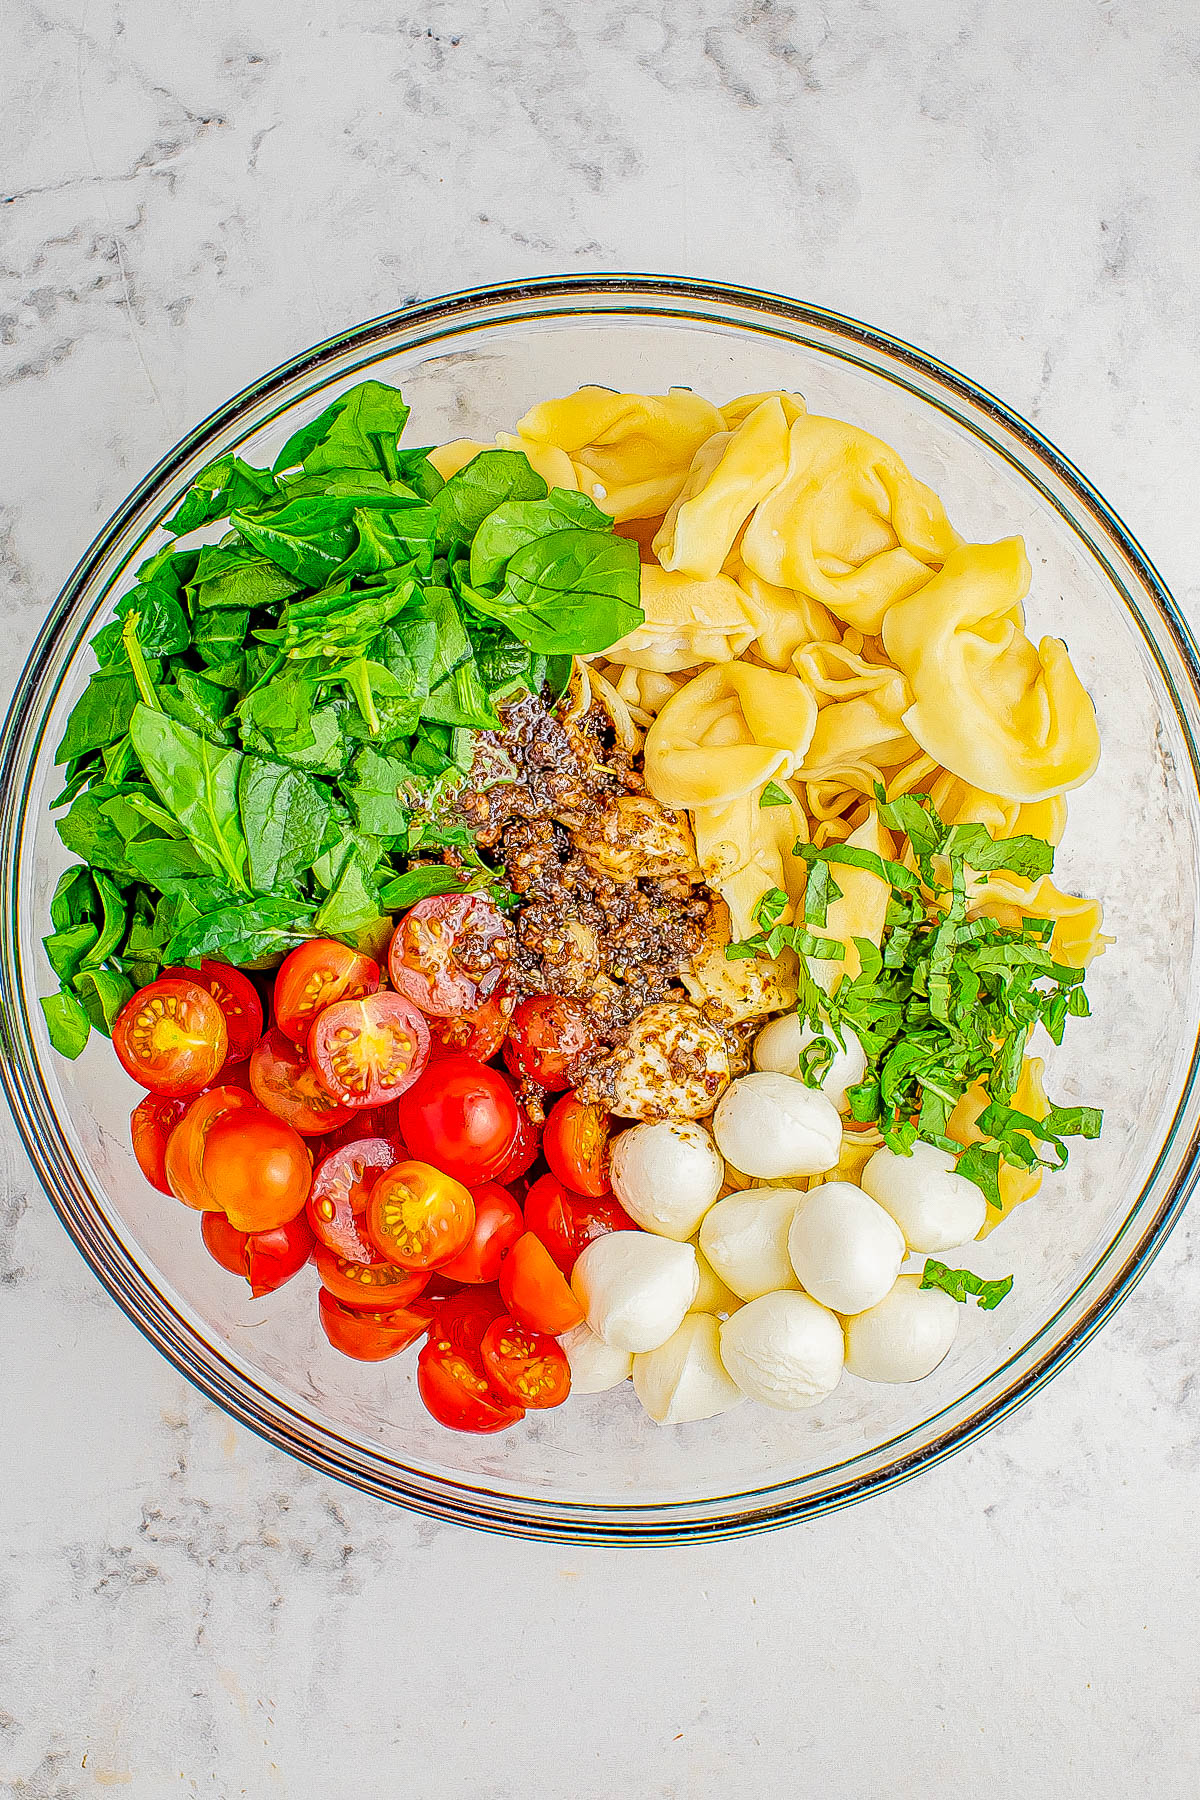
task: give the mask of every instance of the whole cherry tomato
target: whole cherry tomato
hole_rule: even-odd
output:
[[[213,996],[225,1017],[228,1041],[226,1069],[245,1060],[262,1034],[264,1021],[262,1004],[254,984],[246,974],[229,964],[204,958],[198,972],[185,967],[170,968],[164,971],[164,978],[176,978],[196,981]]]
[[[427,1278],[423,1273],[399,1268],[393,1264],[381,1261],[369,1264],[350,1262],[318,1241],[314,1252],[319,1277],[324,1287],[345,1306],[387,1311],[409,1303],[422,1294]]]
[[[429,1024],[433,1041],[431,1053],[436,1057],[446,1052],[459,1052],[485,1062],[491,1060],[501,1048],[508,1030],[515,1003],[512,997],[505,992],[491,997],[476,1010],[455,1015],[429,1015]]]
[[[546,1174],[532,1184],[525,1198],[524,1210],[527,1229],[539,1238],[562,1273],[569,1278],[580,1253],[592,1239],[609,1231],[637,1229],[636,1224],[612,1196],[590,1197],[571,1192],[556,1175]]]
[[[598,1197],[611,1191],[609,1175],[611,1116],[602,1109],[579,1100],[575,1094],[569,1092],[557,1102],[548,1116],[542,1138],[543,1153],[554,1175],[575,1193]]]
[[[389,947],[388,968],[393,987],[429,1015],[454,1016],[477,1011],[498,988],[511,952],[511,933],[504,915],[491,899],[478,893],[433,895],[416,903],[400,920]]]
[[[399,993],[377,992],[362,999],[339,1001],[323,1010],[313,1024],[308,1043],[309,1060],[327,1090],[346,1107],[376,1108],[399,1097],[419,1076],[428,1059],[430,1039],[426,1022],[416,1007]]]
[[[289,1125],[252,1101],[250,1108],[224,1112],[208,1126],[201,1158],[202,1187],[239,1230],[259,1233],[287,1223],[303,1211],[312,1182],[312,1161],[303,1140]],[[186,1117],[176,1132],[188,1130]]]
[[[380,1257],[400,1267],[428,1272],[451,1260],[466,1247],[474,1227],[474,1206],[469,1189],[448,1174],[417,1159],[398,1163],[381,1173],[371,1190],[365,1214],[367,1232]]]
[[[250,1093],[236,1086],[216,1085],[207,1089],[192,1100],[168,1140],[164,1164],[166,1177],[171,1194],[195,1210],[221,1210],[220,1204],[209,1191],[204,1175],[203,1162],[208,1136],[217,1122],[226,1116],[247,1112],[257,1115],[263,1111]]]
[[[360,998],[377,991],[381,980],[378,963],[335,940],[319,939],[303,943],[286,956],[275,977],[273,1000],[276,1025],[287,1037],[303,1047],[306,1043],[316,1014],[335,1001]]]
[[[247,1280],[254,1296],[259,1297],[280,1287],[308,1263],[314,1248],[314,1237],[303,1215],[270,1230],[246,1233],[235,1228],[223,1213],[210,1211],[202,1214],[202,1237],[207,1248],[221,1266]]]
[[[435,1419],[448,1428],[475,1433],[496,1432],[518,1422],[524,1415],[523,1407],[497,1400],[476,1362],[454,1349],[448,1341],[432,1333],[418,1356],[418,1390],[427,1409]]]
[[[307,1205],[308,1220],[317,1238],[346,1261],[365,1264],[378,1261],[378,1254],[367,1237],[363,1217],[370,1191],[379,1174],[398,1160],[392,1144],[383,1137],[361,1139],[325,1155],[315,1167]]]
[[[594,1034],[583,1005],[572,998],[548,995],[535,995],[521,1001],[515,1010],[504,1050],[504,1060],[513,1073],[549,1091],[558,1091],[569,1087],[569,1067],[574,1060],[595,1042]]]
[[[402,1137],[414,1157],[431,1163],[470,1185],[486,1180],[507,1163],[518,1133],[520,1110],[510,1084],[501,1072],[464,1055],[447,1055],[434,1060],[400,1100],[398,1116]]]
[[[189,1103],[185,1097],[171,1098],[149,1094],[132,1110],[130,1124],[132,1145],[139,1165],[146,1179],[161,1192],[169,1196],[172,1191],[166,1177],[166,1151],[170,1135],[186,1111]]]
[[[553,1336],[529,1330],[506,1315],[492,1322],[482,1339],[480,1352],[484,1373],[496,1394],[506,1400],[530,1409],[547,1409],[561,1404],[570,1392],[570,1368],[566,1356]]]
[[[326,1336],[333,1347],[349,1357],[364,1361],[380,1361],[396,1355],[413,1343],[427,1331],[430,1319],[424,1310],[404,1305],[390,1309],[371,1311],[358,1310],[344,1305],[323,1286],[318,1292],[319,1318]]]
[[[212,995],[194,979],[162,978],[135,993],[116,1016],[111,1037],[117,1056],[128,1073],[143,1087],[158,1095],[176,1096],[195,1093],[213,1081],[226,1059],[228,1037],[224,1013]]]
[[[584,1315],[565,1277],[539,1239],[527,1231],[515,1244],[502,1263],[499,1278],[500,1293],[509,1311],[518,1323],[534,1331],[558,1336],[580,1323]]]
[[[530,1118],[523,1105],[518,1105],[517,1133],[509,1152],[500,1168],[496,1172],[496,1178],[504,1185],[510,1185],[526,1174],[536,1161],[540,1150],[540,1138],[539,1129]]]
[[[278,1029],[271,1029],[257,1045],[249,1060],[249,1085],[260,1103],[305,1136],[324,1135],[351,1121],[357,1109],[338,1103],[317,1077],[303,1052]]]
[[[497,1279],[502,1258],[522,1234],[525,1228],[521,1210],[513,1196],[504,1188],[493,1182],[473,1187],[471,1193],[475,1211],[475,1222],[471,1237],[464,1249],[449,1262],[439,1265],[439,1274],[469,1284],[493,1283]]]

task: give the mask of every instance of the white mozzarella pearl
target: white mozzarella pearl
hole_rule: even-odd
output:
[[[720,1325],[712,1315],[689,1313],[674,1334],[658,1348],[633,1358],[633,1389],[646,1412],[660,1424],[675,1424],[711,1418],[727,1411],[746,1397],[726,1371],[720,1355]]]
[[[633,1358],[630,1352],[605,1344],[585,1322],[559,1337],[559,1341],[570,1366],[572,1391],[581,1394],[599,1393],[618,1386],[632,1375]]]
[[[615,1136],[611,1158],[611,1181],[614,1194],[630,1215],[643,1229],[680,1242],[692,1237],[720,1191],[724,1173],[723,1161],[708,1131],[697,1123],[661,1122],[639,1124]]]
[[[645,1120],[706,1118],[717,1097],[728,1084],[730,1073],[728,1051],[721,1033],[688,1002],[661,1002],[642,1010],[614,1054],[612,1069],[613,1095],[611,1111],[618,1117]]]
[[[841,1150],[841,1119],[836,1109],[823,1093],[806,1087],[799,1079],[770,1070],[746,1075],[733,1082],[717,1104],[712,1127],[722,1155],[739,1170],[752,1178],[773,1179],[822,1173],[836,1166]]]
[[[885,1298],[864,1312],[843,1319],[846,1347],[846,1368],[853,1374],[868,1381],[896,1383],[917,1381],[930,1374],[947,1355],[958,1329],[960,1306],[941,1289],[922,1289],[920,1274],[901,1275]]]
[[[850,1108],[846,1090],[862,1081],[866,1072],[867,1060],[861,1042],[849,1026],[843,1025],[838,1029],[844,1043],[839,1043],[832,1026],[820,1034],[796,1012],[773,1020],[758,1034],[753,1047],[753,1060],[756,1068],[799,1077],[801,1051],[823,1034],[833,1046],[833,1057],[820,1085],[821,1090],[836,1108],[844,1114]]]
[[[716,1272],[700,1247],[698,1238],[691,1240],[696,1251],[699,1276],[697,1292],[689,1312],[727,1316],[744,1304],[739,1296],[732,1291]]]
[[[858,1313],[878,1303],[893,1286],[906,1253],[905,1238],[890,1215],[860,1188],[848,1182],[829,1182],[810,1191],[799,1203],[789,1231],[788,1246],[791,1263],[803,1289],[823,1305],[842,1313]]]
[[[936,1254],[974,1240],[987,1218],[987,1202],[978,1186],[956,1172],[954,1155],[918,1139],[909,1156],[899,1155],[886,1148],[879,1149],[866,1164],[860,1178],[862,1187],[895,1219],[911,1249],[922,1254]]]
[[[699,1247],[719,1278],[740,1298],[747,1301],[776,1290],[799,1287],[788,1252],[788,1231],[803,1193],[795,1188],[751,1188],[726,1196],[708,1212],[699,1232]]]
[[[762,1403],[781,1409],[801,1409],[818,1403],[836,1388],[842,1373],[844,1354],[842,1329],[834,1314],[806,1295],[796,1292],[774,1292],[750,1301],[721,1326],[721,1356],[726,1369],[743,1392]]]
[[[587,1245],[576,1262],[570,1282],[591,1329],[609,1346],[635,1353],[651,1350],[664,1342],[677,1329],[693,1300],[698,1286],[698,1269],[693,1246],[639,1231],[605,1233]]]

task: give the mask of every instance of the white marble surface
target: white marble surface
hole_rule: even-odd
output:
[[[1032,417],[1094,477],[1197,617],[1199,20],[1193,0],[634,0],[399,1],[8,0],[0,127],[0,541],[4,556],[0,682],[7,694],[51,595],[110,508],[188,425],[260,371],[329,332],[413,296],[529,273],[627,268],[706,274],[799,294],[896,330],[966,370]],[[617,1553],[502,1542],[391,1511],[307,1473],[234,1426],[176,1377],[101,1293],[58,1227],[4,1123],[0,1132],[0,1793],[50,1800],[101,1793],[330,1800],[407,1792],[429,1800],[748,1800],[958,1796],[1190,1800],[1200,1788],[1198,1218],[1186,1219],[1117,1321],[1037,1401],[968,1452],[889,1496],[805,1528],[712,1548]]]

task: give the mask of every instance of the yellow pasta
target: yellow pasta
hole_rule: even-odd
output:
[[[648,731],[645,747],[645,777],[648,790],[667,807],[717,807],[761,789],[767,781],[788,779],[801,762],[818,718],[815,700],[797,677],[741,662],[716,665],[697,676],[668,701]]]
[[[968,889],[973,915],[988,917],[1005,926],[1016,929],[1024,919],[1049,919],[1055,924],[1049,947],[1058,962],[1085,969],[1110,941],[1102,932],[1103,909],[1099,901],[1062,893],[1047,874],[1034,881],[1007,872],[973,880]]]
[[[1041,1188],[1043,1172],[1039,1167],[1028,1170],[1005,1160],[1000,1164],[998,1183],[1001,1205],[999,1209],[989,1205],[986,1219],[977,1237],[982,1240],[1018,1205],[1034,1196]],[[1023,1063],[1021,1076],[1011,1102],[1014,1109],[1039,1122],[1046,1118],[1051,1108],[1043,1085],[1044,1063],[1039,1057],[1026,1057]],[[984,1134],[978,1129],[977,1120],[989,1103],[989,1097],[981,1085],[975,1084],[960,1097],[947,1124],[947,1135],[965,1147],[982,1141]]]
[[[736,582],[721,573],[703,580],[686,573],[667,571],[652,563],[643,565],[640,596],[645,622],[603,653],[609,661],[661,673],[673,673],[705,663],[731,662],[742,655],[754,640],[756,627],[742,591]]]
[[[712,437],[697,454],[680,495],[669,510],[653,546],[663,569],[684,571],[699,578],[712,579],[723,567],[741,528],[756,506],[779,484],[788,464],[789,424],[778,397],[762,400],[735,430]]]
[[[809,597],[764,581],[745,566],[735,552],[725,570],[739,585],[756,634],[750,651],[755,659],[780,670],[790,669],[797,651],[815,642],[838,644],[841,636],[839,626],[827,609]]]
[[[534,406],[517,424],[517,436],[531,455],[547,446],[567,454],[579,488],[618,521],[664,514],[682,489],[696,451],[725,424],[715,406],[687,389],[679,388],[660,396],[624,394],[596,386],[585,386],[573,394]]]
[[[888,883],[868,870],[838,866],[837,883],[842,896],[829,905],[825,924],[818,935],[842,942],[845,951],[844,960],[812,959],[810,965],[814,977],[831,996],[844,980],[852,980],[861,971],[861,958],[854,938],[864,938],[877,945],[881,942],[891,890]],[[865,849],[888,860],[894,859],[895,847],[890,835],[880,824],[876,810],[872,807],[865,822],[847,840],[852,847]]]
[[[915,699],[904,720],[915,741],[945,768],[978,788],[1015,800],[1038,801],[1079,785],[1093,773],[1101,753],[1094,709],[1069,660],[1065,645],[1047,636],[1036,649],[1024,632],[1022,603],[1031,577],[1022,541],[1014,537],[989,545],[965,545],[951,553],[941,571],[916,593],[890,607],[882,624],[887,655],[909,680]]]
[[[794,907],[802,900],[805,879],[803,862],[793,854],[797,841],[808,841],[808,825],[804,808],[789,788],[788,804],[760,807],[760,790],[751,791],[714,806],[696,807],[691,814],[698,861],[706,882],[719,893],[729,909],[735,938],[751,936],[757,929],[755,911],[762,897],[773,889],[781,889]]]

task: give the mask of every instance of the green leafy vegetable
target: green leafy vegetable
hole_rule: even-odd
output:
[[[994,1310],[1013,1288],[1012,1275],[1002,1279],[985,1280],[967,1269],[952,1269],[935,1259],[928,1259],[925,1264],[920,1285],[922,1289],[939,1288],[959,1303],[965,1303],[968,1297],[974,1297],[980,1310]]]
[[[790,805],[792,801],[792,796],[778,784],[773,781],[768,781],[761,792],[758,804],[761,809]]]

